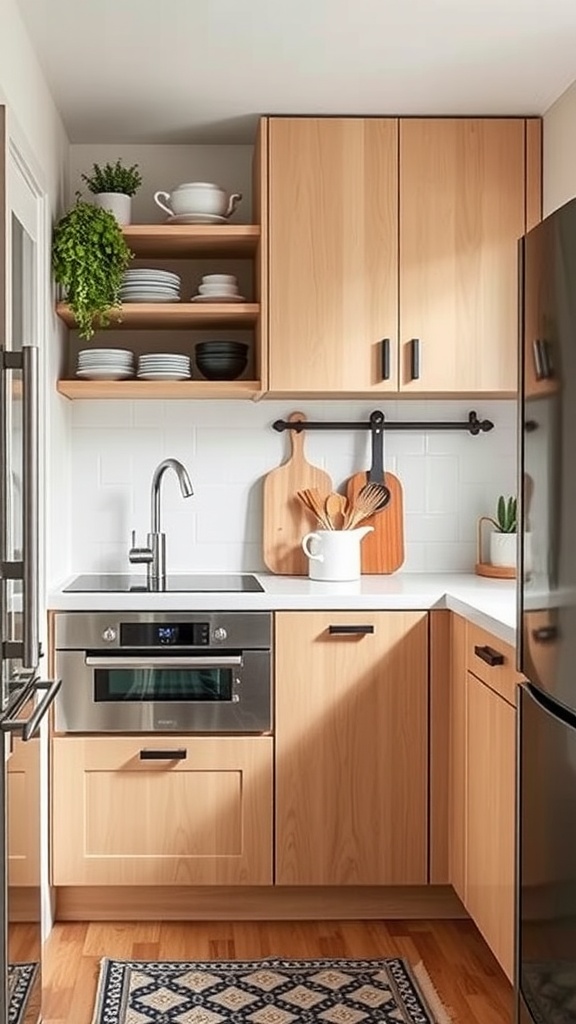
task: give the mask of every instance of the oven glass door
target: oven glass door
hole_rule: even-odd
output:
[[[242,657],[239,653],[222,656],[172,655],[148,656],[125,653],[114,657],[86,656],[86,664],[93,669],[94,702],[99,703],[144,702],[233,702],[237,673],[242,665]]]

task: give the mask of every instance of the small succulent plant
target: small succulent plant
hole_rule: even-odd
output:
[[[517,533],[517,500],[514,496],[507,497],[500,495],[497,504],[497,512],[496,519],[491,518],[491,521],[498,532],[506,534]]]

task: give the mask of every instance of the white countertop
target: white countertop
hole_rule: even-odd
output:
[[[75,577],[70,577],[48,596],[48,607],[53,610],[82,611],[121,611],[322,610],[423,610],[447,608],[463,616],[507,643],[514,644],[516,631],[516,586],[514,581],[484,579],[472,574],[435,574],[399,573],[387,576],[364,576],[355,583],[324,583],[312,581],[305,577],[292,577],[254,573],[265,591],[254,593],[64,593],[63,588]]]

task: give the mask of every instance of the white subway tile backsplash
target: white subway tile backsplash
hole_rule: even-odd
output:
[[[162,489],[163,527],[168,535],[167,560],[170,571],[262,571],[262,482],[264,475],[287,459],[291,449],[290,435],[272,430],[274,420],[287,419],[293,410],[303,411],[309,420],[364,422],[375,408],[382,409],[387,420],[462,420],[475,407],[479,417],[493,420],[494,430],[475,439],[465,432],[388,431],[384,439],[385,468],[398,474],[404,488],[406,540],[405,571],[470,571],[474,563],[477,516],[492,513],[498,494],[516,491],[516,406],[514,402],[390,401],[376,397],[370,401],[272,401],[74,402],[72,420],[72,571],[127,571],[131,528],[136,528],[141,542],[150,527],[150,486],[154,469],[163,458],[176,457],[188,468],[195,494],[184,502],[174,474],[167,472]],[[370,432],[345,430],[309,432],[304,437],[306,458],[330,473],[335,487],[343,490],[347,477],[370,466]]]

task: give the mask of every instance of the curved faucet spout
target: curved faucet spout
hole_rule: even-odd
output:
[[[161,490],[160,486],[163,477],[166,470],[171,469],[176,473],[179,483],[182,495],[185,498],[190,497],[194,493],[191,481],[187,471],[183,464],[177,460],[172,458],[168,458],[161,462],[155,470],[152,478],[151,491],[151,533],[161,533],[160,521],[161,523],[161,500],[160,502]]]

